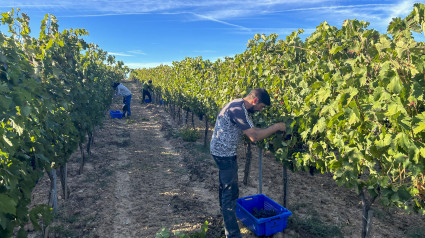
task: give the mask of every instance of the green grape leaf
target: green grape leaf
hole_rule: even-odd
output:
[[[16,201],[11,198],[8,196],[4,194],[0,194],[0,212],[6,213],[9,214],[16,215],[16,205],[17,205]]]
[[[324,131],[326,128],[326,121],[324,117],[321,117],[313,128],[312,133],[313,134],[315,134],[319,132],[319,133]]]
[[[399,77],[397,76],[393,76],[395,77],[392,77],[390,82],[387,87],[388,90],[393,93],[398,94],[401,92],[402,88],[403,88],[402,83]]]
[[[425,112],[422,112],[422,113],[418,115],[415,117],[415,121],[417,121],[419,122],[415,125],[417,125],[413,130],[414,134],[417,134],[425,130]]]

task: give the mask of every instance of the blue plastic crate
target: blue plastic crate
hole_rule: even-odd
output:
[[[121,119],[123,115],[120,111],[112,111],[111,109],[110,114],[111,118],[117,118]]]
[[[238,219],[242,221],[244,225],[258,236],[269,236],[274,234],[278,232],[282,232],[287,226],[287,219],[292,213],[287,209],[277,203],[263,194],[256,195],[240,198],[237,200],[236,207],[236,214]],[[254,208],[258,209],[271,210],[275,211],[277,215],[271,217],[258,219],[252,215]]]

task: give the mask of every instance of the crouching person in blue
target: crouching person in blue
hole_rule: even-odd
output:
[[[253,123],[249,116],[250,113],[260,112],[265,107],[270,105],[270,97],[267,91],[261,88],[257,88],[252,90],[246,97],[234,100],[225,105],[221,110],[217,118],[210,145],[210,151],[219,169],[219,202],[224,222],[226,238],[241,238],[241,233],[237,221],[235,209],[236,203],[239,196],[237,154],[237,147],[242,133],[246,135],[253,142],[262,140],[279,131],[286,132],[286,127],[285,123],[277,123],[267,128],[263,129],[254,127]]]
[[[113,83],[113,87],[115,90],[115,96],[122,96],[123,98],[124,107],[123,108],[123,118],[127,114],[128,117],[131,116],[131,112],[130,105],[132,95],[129,89],[122,84],[117,82],[115,82]]]

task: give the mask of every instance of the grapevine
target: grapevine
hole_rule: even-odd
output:
[[[31,192],[45,171],[49,173],[59,167],[64,166],[71,155],[93,130],[96,125],[100,125],[108,108],[112,101],[111,83],[118,79],[123,79],[128,69],[120,62],[115,62],[113,57],[107,57],[107,52],[103,51],[93,44],[86,43],[81,37],[89,33],[81,29],[59,31],[59,26],[55,17],[48,14],[42,22],[38,39],[30,37],[29,16],[13,9],[9,12],[1,14],[1,23],[9,27],[9,34],[0,32],[0,186],[0,237],[11,237],[17,227],[19,237],[27,236],[24,226],[30,219],[38,227],[37,217],[49,223],[53,212],[42,204],[29,211],[27,207],[31,200]],[[108,64],[103,63],[108,59]]]
[[[269,91],[273,105],[262,113],[254,115],[256,126],[265,127],[277,122],[286,122],[290,129],[291,138],[281,138],[277,135],[257,144],[261,147],[271,150],[275,155],[276,159],[295,171],[313,167],[323,173],[330,173],[338,185],[353,189],[361,198],[363,206],[363,220],[368,220],[368,211],[377,198],[384,205],[401,207],[410,212],[425,213],[424,186],[425,156],[425,105],[424,101],[425,83],[425,42],[416,42],[411,32],[425,33],[425,5],[417,3],[413,7],[413,11],[404,19],[396,18],[390,23],[386,35],[372,29],[368,29],[369,23],[357,20],[345,20],[340,29],[325,22],[321,23],[312,34],[302,41],[299,36],[304,30],[298,30],[281,41],[275,33],[268,36],[257,34],[248,43],[245,52],[212,63],[201,58],[187,58],[170,66],[162,66],[152,69],[133,70],[132,75],[140,80],[153,79],[156,89],[166,101],[180,107],[199,112],[213,122],[220,108],[233,99],[245,96],[252,88],[263,87]]]

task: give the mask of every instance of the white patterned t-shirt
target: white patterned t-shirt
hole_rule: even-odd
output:
[[[119,96],[127,96],[131,95],[131,91],[126,87],[122,84],[120,83],[117,87],[116,91],[116,95]]]
[[[218,115],[215,126],[210,145],[210,151],[212,155],[220,157],[227,157],[236,156],[237,152],[237,147],[238,143],[243,131],[254,127],[254,126],[251,120],[248,116],[248,113],[245,107],[243,99],[236,99],[225,105]]]

